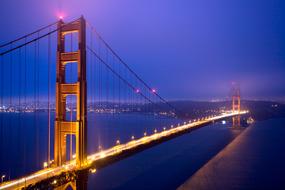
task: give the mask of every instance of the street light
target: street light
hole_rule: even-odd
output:
[[[43,168],[47,168],[48,167],[48,163],[46,162],[43,163]]]
[[[7,175],[2,175],[1,178],[1,183],[3,183],[4,179],[6,176]]]

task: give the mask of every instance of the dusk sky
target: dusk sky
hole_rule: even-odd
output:
[[[243,98],[285,100],[285,0],[279,0],[163,0],[44,0],[1,0],[0,5],[0,43],[6,42],[33,31],[57,20],[59,15],[63,15],[65,20],[69,21],[82,15],[96,28],[103,37],[132,68],[164,97],[168,99],[181,99],[208,100],[225,98],[229,93],[233,81],[240,84]]]

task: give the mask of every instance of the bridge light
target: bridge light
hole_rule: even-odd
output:
[[[191,120],[189,120],[189,125],[191,122]]]
[[[76,154],[73,154],[72,157],[74,160],[76,158]]]
[[[104,151],[100,153],[100,158],[104,158],[106,155]]]
[[[133,140],[136,138],[133,136],[130,138]]]
[[[61,20],[64,18],[63,15],[59,15],[58,18]]]
[[[51,183],[53,184],[57,184],[57,180],[56,179]]]
[[[151,91],[152,93],[156,93],[156,89],[152,89]]]
[[[223,125],[227,123],[226,122],[224,119],[222,122]]]
[[[135,92],[138,93],[141,91],[138,89],[136,89]]]
[[[4,179],[6,176],[7,175],[2,175],[1,178],[1,183],[3,183]]]
[[[90,173],[95,173],[96,171],[96,169],[94,168],[92,168],[90,169],[89,170]]]
[[[148,135],[146,134],[148,133],[144,132],[144,136]]]
[[[47,168],[48,167],[48,163],[46,162],[43,163],[43,168]]]
[[[157,129],[156,130],[155,128],[154,133],[157,133]]]
[[[171,125],[171,128],[173,128],[173,125]]]
[[[100,145],[99,144],[98,148],[101,152],[102,149],[102,146]]]
[[[117,140],[116,143],[118,146],[120,144],[120,140]]]
[[[166,127],[163,127],[164,132],[166,129]]]

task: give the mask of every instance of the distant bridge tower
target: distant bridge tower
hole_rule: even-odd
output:
[[[76,141],[76,162],[79,167],[83,165],[86,161],[87,156],[86,152],[87,140],[87,98],[86,90],[87,86],[86,81],[86,34],[85,30],[86,24],[85,19],[82,17],[73,23],[65,24],[61,19],[58,24],[57,58],[56,79],[56,112],[55,127],[54,150],[54,162],[56,166],[60,166],[66,162],[66,143],[67,135],[75,135]],[[66,97],[74,94],[77,98],[76,117],[76,121],[67,121],[66,116]],[[66,52],[65,43],[65,36],[71,33],[78,33],[78,50],[73,52]],[[74,62],[77,63],[77,68],[78,74],[76,83],[66,83],[66,79],[65,75],[66,65]]]
[[[238,85],[234,83],[233,82],[232,93],[232,111],[234,112],[238,112],[239,114],[241,106],[240,105],[241,101],[240,94],[240,89],[239,85]],[[240,127],[240,115],[238,115],[232,118],[233,126],[234,127]]]

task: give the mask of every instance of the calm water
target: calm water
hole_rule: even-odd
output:
[[[173,139],[108,166],[99,170],[94,174],[89,174],[88,179],[88,189],[174,189],[178,187],[212,158],[244,130],[242,129],[233,129],[229,120],[226,125],[219,122]],[[0,173],[8,175],[12,178],[26,174],[41,168],[43,163],[47,157],[47,140],[46,113],[41,113],[36,116],[32,113],[20,116],[17,114],[2,115],[4,125],[1,129],[1,154]],[[116,139],[120,139],[120,142],[129,141],[132,135],[136,137],[141,137],[144,132],[152,133],[154,129],[162,130],[163,126],[168,126],[182,121],[177,119],[163,118],[146,115],[123,114],[119,117],[116,115],[90,114],[88,118],[88,152],[92,153],[98,150],[99,145],[106,148],[115,144]],[[38,127],[34,126],[36,122]]]
[[[88,189],[158,189],[175,189],[184,182],[209,160],[221,150],[230,142],[244,130],[242,129],[232,129],[230,123],[225,125],[220,123],[216,123],[181,136],[144,151],[133,156],[111,165],[98,171],[94,174],[90,174],[88,178]]]
[[[284,153],[285,143],[284,139],[285,133],[285,118],[281,119],[272,119],[256,123],[252,126],[248,128],[229,145],[213,158],[181,186],[179,190],[190,189],[198,189],[202,190],[213,189],[225,189],[232,190],[237,189],[241,190],[264,189],[268,189],[281,190],[285,189],[285,177],[284,173],[285,169],[285,151]]]
[[[11,179],[33,172],[42,168],[44,161],[47,161],[47,141],[48,143],[47,113],[0,113],[0,176],[5,175]],[[88,153],[93,153],[98,151],[98,147],[107,148],[114,145],[118,138],[122,143],[131,140],[131,136],[138,138],[143,136],[144,132],[153,133],[154,129],[161,130],[166,126],[179,123],[181,120],[172,118],[168,118],[149,115],[125,114],[115,115],[117,114],[101,114],[89,113],[88,118]],[[51,122],[51,142],[53,142],[53,126],[54,122]],[[75,147],[75,139],[71,140],[74,153]],[[70,140],[70,136],[67,139],[67,147],[69,150]],[[53,113],[50,121],[54,121]],[[53,155],[53,148],[51,145],[51,151]]]

